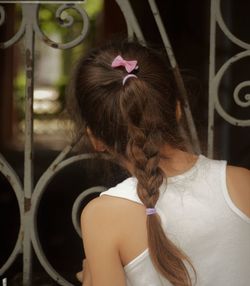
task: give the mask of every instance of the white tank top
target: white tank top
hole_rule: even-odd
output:
[[[226,161],[220,161],[212,160],[200,155],[196,163],[191,169],[184,173],[167,179],[160,188],[160,197],[156,206],[157,212],[161,218],[162,225],[169,238],[187,254],[197,272],[197,286],[250,286],[250,218],[248,217],[236,207],[229,196],[226,184]],[[127,280],[127,286],[167,286],[172,285],[156,271],[152,263],[147,249],[124,267]],[[136,190],[137,181],[133,176],[114,187],[102,193],[101,195],[108,195],[130,200],[134,202],[141,203]]]

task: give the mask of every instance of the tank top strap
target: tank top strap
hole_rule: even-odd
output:
[[[128,178],[114,187],[111,188],[101,193],[100,196],[107,195],[120,198],[126,199],[134,202],[139,204],[143,204],[142,203],[137,193],[137,179],[133,177],[130,177]]]

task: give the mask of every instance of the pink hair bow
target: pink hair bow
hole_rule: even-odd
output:
[[[122,66],[125,67],[126,71],[129,73],[130,73],[134,70],[138,68],[137,63],[137,61],[135,60],[128,61],[124,59],[119,55],[113,60],[113,61],[111,65],[114,68]]]

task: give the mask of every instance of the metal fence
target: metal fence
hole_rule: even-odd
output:
[[[238,38],[232,33],[223,18],[221,9],[222,1],[220,0],[211,0],[210,23],[210,47],[209,70],[209,106],[208,110],[209,114],[208,131],[208,156],[212,157],[214,148],[214,123],[215,111],[227,122],[236,126],[246,127],[250,125],[249,112],[247,119],[239,119],[230,114],[222,105],[220,98],[219,88],[223,77],[226,73],[228,71],[233,68],[233,64],[238,63],[241,59],[245,59],[250,56],[250,44],[249,44]],[[222,31],[225,37],[238,47],[242,48],[244,50],[237,53],[227,59],[222,65],[218,67],[216,53],[218,27]],[[228,99],[235,103],[239,107],[246,109],[250,107],[250,94],[244,94],[244,88],[250,86],[250,81],[243,81],[236,86],[233,92],[233,98]],[[230,94],[226,96],[231,96]]]
[[[85,10],[76,3],[58,3],[58,8],[55,15],[63,27],[70,28],[75,22],[71,17],[61,19],[61,14],[69,8],[74,9],[81,15],[83,23],[82,30],[77,38],[67,43],[57,43],[49,39],[40,28],[38,20],[39,3],[22,3],[22,21],[18,31],[13,37],[4,43],[0,43],[0,47],[5,49],[15,44],[23,37],[25,38],[25,66],[27,79],[25,93],[25,118],[24,181],[21,182],[15,171],[5,158],[0,153],[0,170],[14,190],[19,207],[20,215],[20,228],[18,238],[11,254],[0,270],[0,275],[4,275],[6,271],[13,263],[21,252],[23,256],[23,285],[32,285],[32,249],[49,276],[62,285],[72,285],[54,269],[44,254],[38,235],[37,214],[39,204],[47,185],[59,171],[77,161],[93,158],[91,154],[85,154],[66,158],[73,148],[75,143],[65,148],[43,174],[35,186],[33,182],[33,106],[34,68],[35,36],[50,47],[56,49],[70,49],[84,41],[89,29],[89,19]],[[209,77],[209,113],[208,136],[208,155],[212,157],[213,149],[214,114],[216,112],[227,121],[233,125],[250,126],[250,120],[239,120],[226,113],[219,101],[218,89],[222,77],[226,70],[236,61],[244,57],[250,56],[250,45],[242,41],[233,35],[227,27],[221,15],[221,0],[211,0],[210,64]],[[184,111],[194,149],[199,152],[199,142],[187,98],[187,93],[171,45],[156,4],[155,0],[147,0],[159,31],[170,62],[173,68],[175,77],[184,102]],[[244,50],[226,61],[217,71],[215,70],[216,60],[216,28],[217,24],[229,39]],[[127,26],[128,36],[144,41],[144,37],[129,1],[125,0],[116,0],[124,16]],[[80,234],[79,225],[76,215],[81,203],[90,193],[103,191],[101,186],[84,191],[76,200],[72,210],[72,220],[76,230]],[[236,103],[243,108],[250,107],[250,98],[248,93],[242,101],[239,96],[239,91],[244,87],[250,85],[250,81],[244,81],[236,87],[233,96]],[[5,22],[5,9],[0,5],[0,26]]]

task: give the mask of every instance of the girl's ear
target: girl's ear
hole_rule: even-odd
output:
[[[177,122],[179,122],[182,116],[181,104],[179,100],[177,100],[176,109],[176,116]]]
[[[100,140],[95,137],[92,133],[89,127],[88,126],[86,130],[89,138],[93,147],[94,147],[95,151],[99,152],[103,152],[107,150],[107,149],[104,143]]]

